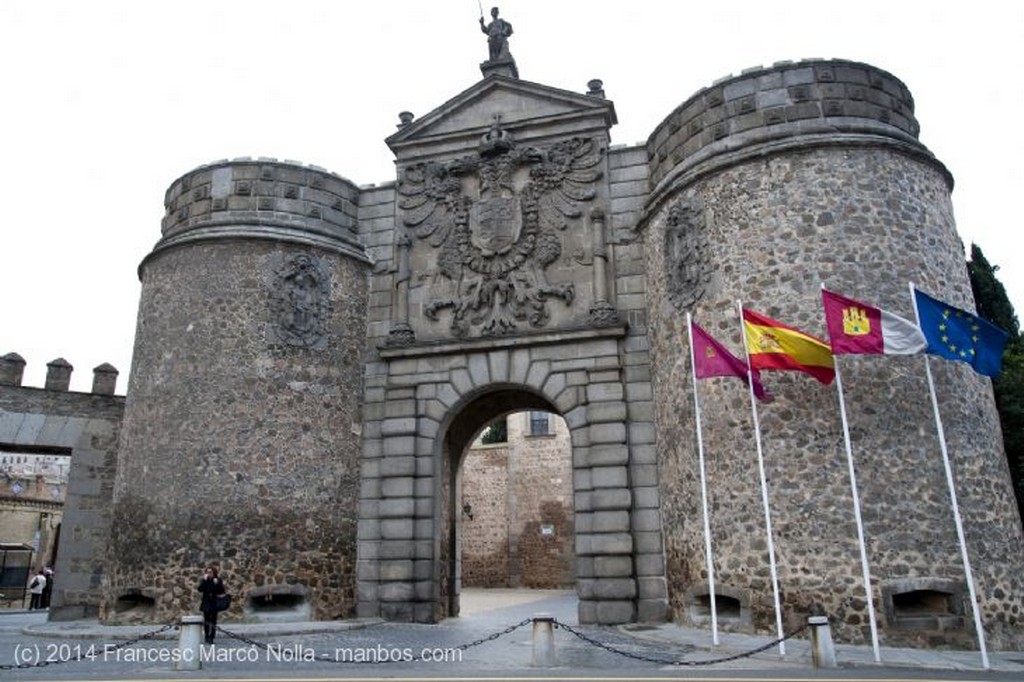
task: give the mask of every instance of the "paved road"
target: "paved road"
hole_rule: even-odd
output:
[[[723,639],[723,645],[714,651],[700,644],[708,634],[669,627],[598,628],[577,626],[575,596],[565,592],[500,591],[465,595],[462,616],[435,626],[378,622],[250,625],[226,626],[237,638],[222,634],[214,647],[205,650],[202,671],[176,671],[177,634],[171,629],[126,648],[115,647],[155,628],[106,628],[95,623],[48,624],[42,613],[0,614],[0,666],[56,658],[83,657],[87,660],[13,670],[0,668],[0,680],[37,680],[352,679],[581,679],[594,678],[632,680],[676,678],[730,680],[776,679],[915,680],[983,680],[987,682],[1024,680],[1024,654],[1020,654],[1021,665],[1015,669],[1012,659],[1000,658],[994,671],[979,671],[970,658],[923,658],[896,667],[859,661],[857,647],[839,651],[842,667],[832,671],[815,671],[810,663],[805,642],[790,640],[786,658],[781,660],[775,647],[760,654],[710,666],[676,666],[639,659],[705,661],[733,654],[767,642],[767,638]],[[561,628],[555,632],[555,668],[532,667],[532,624],[519,625],[539,613],[549,614],[598,644],[590,643]],[[382,658],[393,659],[385,664],[351,663],[351,659],[370,660]],[[883,660],[897,660],[893,649]]]

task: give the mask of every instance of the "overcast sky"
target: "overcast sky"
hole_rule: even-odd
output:
[[[402,109],[421,116],[481,79],[478,63],[487,57],[486,38],[479,30],[479,7],[473,0],[393,0],[389,2],[184,0],[172,2],[15,0],[0,3],[0,61],[4,73],[0,158],[0,296],[0,355],[14,350],[27,360],[25,385],[42,386],[47,362],[62,356],[76,367],[71,389],[89,391],[93,367],[108,361],[120,370],[118,393],[127,387],[139,292],[136,267],[159,237],[164,191],[178,176],[213,160],[250,156],[295,160],[327,168],[361,185],[393,180],[392,156],[382,140],[394,131]],[[672,109],[701,88],[750,67],[806,58],[839,58],[871,63],[902,79],[914,95],[922,142],[950,169],[956,181],[952,199],[964,244],[978,243],[995,265],[1018,311],[1024,311],[1024,283],[1017,204],[1024,180],[1024,147],[1016,123],[1024,108],[1024,2],[929,3],[864,0],[856,2],[734,2],[511,0],[498,6],[516,30],[509,43],[523,79],[584,93],[591,78],[602,78],[620,121],[612,130],[612,144],[641,144]]]

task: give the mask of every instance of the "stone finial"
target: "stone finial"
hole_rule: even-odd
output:
[[[20,386],[22,382],[24,368],[26,364],[25,360],[16,353],[12,352],[0,357],[0,385]]]
[[[119,374],[118,370],[109,363],[103,363],[93,369],[94,376],[91,393],[98,395],[114,395],[117,378]]]
[[[415,117],[413,113],[408,111],[403,111],[398,114],[400,122],[397,126],[400,130],[404,128],[411,124]]]
[[[69,390],[71,375],[73,371],[73,367],[68,361],[63,358],[57,358],[47,364],[47,372],[45,382],[45,390],[65,391]]]
[[[588,88],[587,96],[590,96],[603,99],[605,98],[605,92],[603,88],[603,81],[599,79],[593,79],[587,82]]]

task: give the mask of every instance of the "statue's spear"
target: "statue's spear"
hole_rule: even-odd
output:
[[[485,18],[484,17],[483,9],[482,8],[482,4],[481,0],[478,0],[478,5],[481,19]]]

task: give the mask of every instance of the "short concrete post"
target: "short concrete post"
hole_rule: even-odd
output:
[[[828,618],[824,616],[810,616],[807,621],[808,625],[811,629],[811,648],[813,667],[818,668],[837,668],[837,663],[835,650]]]
[[[198,670],[202,667],[201,663],[200,648],[203,637],[203,615],[186,615],[181,618],[178,648],[178,659],[175,665],[175,669],[183,671]]]
[[[533,618],[532,641],[532,667],[554,667],[554,642],[553,638],[554,618],[547,614],[536,614]]]

